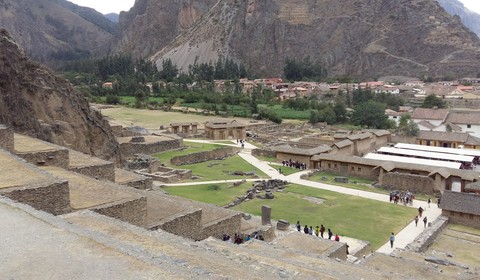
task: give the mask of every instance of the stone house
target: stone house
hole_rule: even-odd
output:
[[[205,122],[205,135],[207,139],[218,140],[224,140],[245,139],[246,137],[246,125],[242,123],[235,120],[227,119],[220,119],[218,120],[213,120]]]
[[[442,209],[442,215],[448,217],[450,222],[467,226],[471,227],[480,228],[480,195],[471,193],[454,192],[450,191],[445,191],[441,198],[440,208]]]
[[[291,160],[307,164],[307,168],[311,168],[313,166],[311,161],[312,157],[319,154],[331,152],[332,148],[326,145],[322,145],[312,148],[296,148],[289,145],[282,145],[271,148],[276,152],[276,158],[277,162],[287,161]]]
[[[174,134],[178,134],[184,136],[197,134],[198,130],[198,124],[197,122],[193,122],[191,123],[172,123],[170,124],[171,132]]]
[[[462,132],[467,132],[473,136],[480,137],[480,112],[476,111],[472,111],[458,112],[453,111],[448,114],[445,122],[450,123],[456,125],[460,127]]]
[[[443,123],[446,119],[449,113],[449,110],[445,109],[417,108],[412,112],[411,116],[411,120],[417,123],[424,121],[430,122],[434,127],[438,126]]]
[[[339,141],[333,144],[331,153],[333,154],[344,155],[352,155],[353,153],[354,144],[351,140],[347,139],[344,140],[340,141]]]
[[[353,142],[353,155],[362,155],[371,151],[372,149],[372,133],[368,132],[363,132],[361,133],[348,135],[347,138],[348,139]]]
[[[480,138],[473,136],[468,133],[462,132],[451,132],[429,131],[420,131],[417,137],[417,144],[429,146],[445,147],[452,148],[457,148],[462,147],[472,149],[480,149]]]

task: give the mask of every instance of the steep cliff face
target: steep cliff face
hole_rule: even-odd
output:
[[[147,57],[166,46],[180,33],[190,27],[205,13],[210,10],[217,0],[179,0],[175,1],[165,0],[137,0],[132,8],[127,12],[121,12],[120,16],[119,25],[120,34],[117,39],[116,47],[116,51],[131,54],[135,57]]]
[[[320,60],[326,67],[330,76],[341,75],[348,75],[356,77],[374,77],[384,75],[400,75],[417,76],[426,75],[439,76],[448,74],[465,75],[477,75],[480,58],[480,43],[478,37],[462,25],[459,19],[447,14],[434,0],[399,0],[393,1],[371,0],[364,1],[336,0],[317,1],[313,0],[221,0],[190,27],[169,44],[152,56],[158,62],[169,57],[184,70],[198,57],[200,61],[214,58],[218,55],[228,56],[242,62],[257,74],[265,76],[280,75],[287,57],[300,59],[309,56],[314,60]]]
[[[82,95],[73,89],[67,81],[54,75],[50,70],[30,61],[6,30],[0,28],[0,123],[12,126],[15,131],[35,137],[109,160],[120,162],[119,146],[115,139],[110,127],[99,112],[91,110],[87,101]]]
[[[23,47],[28,55],[41,63],[83,58],[93,55],[104,55],[109,51],[110,43],[114,36],[110,25],[105,25],[106,20],[102,15],[98,16],[95,11],[87,8],[80,8],[74,5],[66,5],[64,0],[0,0],[0,27],[6,29],[17,41],[19,45]],[[78,13],[71,11],[76,7]],[[55,62],[49,64],[55,67]],[[101,17],[104,21],[98,20]]]
[[[478,37],[480,37],[480,14],[471,11],[464,6],[460,1],[456,0],[437,0],[442,7],[450,14],[459,16],[464,25],[477,34]]]

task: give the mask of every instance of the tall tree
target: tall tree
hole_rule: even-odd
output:
[[[388,118],[385,114],[385,105],[371,100],[370,101],[362,103],[354,107],[354,111],[352,115],[352,122],[356,125],[365,126],[371,128],[379,129],[383,129],[390,128],[390,123],[388,122]]]

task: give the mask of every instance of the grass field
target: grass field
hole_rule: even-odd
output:
[[[313,176],[308,178],[308,180],[318,182],[326,183],[332,185],[336,185],[344,187],[366,191],[383,194],[388,194],[392,191],[386,189],[378,188],[373,186],[374,181],[366,179],[361,178],[349,177],[349,183],[343,183],[335,182],[334,179],[336,177],[345,177],[345,176],[333,173],[327,172],[319,172]],[[427,201],[429,196],[423,194],[414,194],[417,200]],[[320,179],[325,176],[328,179],[325,181]],[[433,196],[430,196],[434,202],[435,204],[435,200]]]
[[[291,119],[304,120],[308,120],[310,117],[310,110],[300,111],[289,108],[285,108],[281,105],[277,105],[269,106],[261,104],[260,106],[259,104],[259,108],[263,107],[267,107],[278,114],[282,119]]]
[[[304,227],[304,224],[314,226],[322,224],[327,228],[331,228],[334,234],[344,235],[358,239],[370,241],[373,250],[377,249],[386,242],[387,242],[390,232],[399,232],[405,225],[411,221],[416,214],[416,209],[337,193],[303,186],[293,185],[289,185],[284,193],[275,193],[275,199],[266,201],[266,200],[255,199],[238,205],[233,209],[256,215],[261,215],[261,205],[269,205],[272,209],[272,218],[276,220],[285,219],[294,224],[298,219]],[[315,204],[304,199],[305,196],[319,198],[325,200],[323,204]]]
[[[280,165],[269,164],[269,166],[270,166],[278,171],[279,169],[280,168],[281,168],[282,174],[286,176],[302,171],[299,169],[293,168]]]
[[[170,159],[173,157],[199,152],[212,150],[224,146],[220,145],[188,142],[184,142],[184,144],[187,148],[183,150],[175,151],[169,151],[153,155],[153,156],[157,158],[164,164],[169,167],[192,170],[192,175],[201,177],[202,181],[224,180],[235,179],[243,179],[252,178],[252,176],[241,176],[230,174],[235,171],[252,172],[259,176],[261,178],[267,178],[267,175],[257,168],[244,160],[240,156],[236,155],[222,160],[216,160],[204,162],[196,164],[191,164],[179,166],[175,166],[170,163]]]
[[[251,182],[246,182],[239,186],[233,188],[233,183],[211,184],[188,186],[164,187],[163,189],[172,195],[176,195],[190,199],[220,206],[226,205],[234,200],[237,196],[241,196],[245,194],[248,189],[251,188]]]

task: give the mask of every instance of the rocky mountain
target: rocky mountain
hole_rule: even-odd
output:
[[[64,0],[56,0],[60,5],[68,9],[74,13],[80,16],[89,22],[94,24],[100,28],[112,34],[112,35],[117,32],[118,14],[109,14],[114,20],[111,20],[106,16],[92,8],[80,6],[68,1]],[[117,16],[116,18],[117,20],[115,21],[115,15]]]
[[[105,14],[104,17],[105,17],[109,20],[114,23],[118,23],[119,21],[119,14],[115,13],[108,13],[110,14]]]
[[[179,0],[175,1],[163,0],[136,0],[134,6],[127,12],[120,12],[119,27],[120,33],[116,45],[116,51],[131,54],[135,57],[148,57],[169,44],[177,35],[191,27],[200,17],[211,9],[219,0]]]
[[[452,15],[458,15],[465,26],[477,34],[478,37],[480,37],[480,14],[474,12],[465,7],[460,1],[456,0],[437,0],[440,4],[446,11]]]
[[[92,111],[86,99],[71,86],[69,82],[54,75],[52,71],[28,59],[23,51],[5,29],[0,29],[0,123],[13,127],[15,131],[58,144],[86,153],[101,157],[108,160],[121,161],[118,144],[107,121],[102,116],[100,112]]]
[[[227,56],[243,63],[256,74],[264,76],[281,75],[286,58],[302,59],[308,56],[313,60],[318,60],[327,68],[329,76],[348,75],[355,77],[377,77],[381,75],[429,76],[456,75],[477,75],[480,58],[480,40],[475,34],[463,26],[459,19],[450,15],[434,0],[398,0],[394,1],[372,0],[363,1],[339,0],[241,0],[193,1],[139,0],[129,12],[120,14],[121,39],[117,49],[133,53],[138,56],[150,56],[160,64],[163,59],[170,58],[181,68],[185,69],[195,61],[202,62],[216,60],[217,56]]]
[[[30,57],[40,62],[49,62],[50,66],[55,66],[55,61],[69,60],[89,57],[93,55],[104,55],[108,52],[113,35],[112,24],[100,14],[91,9],[80,7],[63,0],[0,0],[0,27],[8,30]]]

